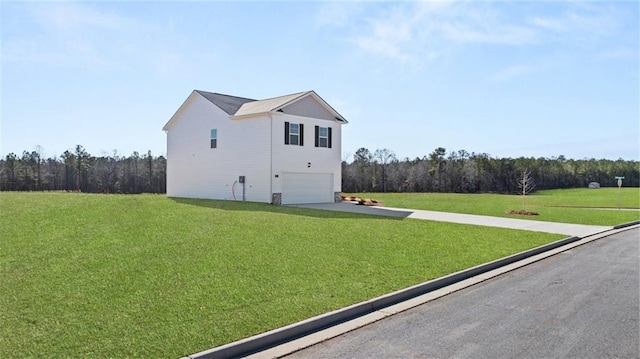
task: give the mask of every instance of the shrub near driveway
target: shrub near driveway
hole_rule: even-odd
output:
[[[617,188],[603,188],[599,189],[570,189],[539,191],[526,196],[526,209],[540,213],[536,216],[527,216],[507,215],[508,210],[522,210],[522,197],[515,195],[491,194],[420,193],[373,193],[357,194],[357,196],[378,200],[388,207],[415,209],[472,214],[566,223],[600,225],[610,226],[640,220],[640,188],[622,188],[621,195],[621,207],[634,210],[617,210],[618,203]]]
[[[556,240],[562,236],[541,233],[273,206],[265,204],[168,198],[157,195],[112,195],[56,193],[5,193],[0,193],[0,357],[180,357],[298,321],[478,264]]]

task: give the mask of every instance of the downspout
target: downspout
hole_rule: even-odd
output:
[[[165,132],[166,136],[166,154],[167,152],[165,163],[165,176],[164,180],[165,184],[165,196],[169,197],[168,196],[168,192],[167,188],[168,188],[169,167],[169,149],[170,145],[169,140],[169,131],[166,127],[166,124],[164,128],[163,127],[163,132]]]
[[[273,204],[273,180],[274,176],[273,171],[273,118],[271,113],[268,114],[270,121],[270,153],[269,157],[270,165],[270,173],[269,178],[270,188],[271,204]]]

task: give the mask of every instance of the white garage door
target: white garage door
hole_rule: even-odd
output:
[[[334,202],[333,185],[333,174],[319,174],[297,173],[283,173],[282,190],[282,204],[318,203],[327,203]]]

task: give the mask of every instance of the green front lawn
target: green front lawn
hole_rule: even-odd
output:
[[[382,202],[385,206],[390,207],[439,211],[546,221],[581,224],[606,225],[615,225],[640,220],[640,188],[622,188],[620,194],[620,207],[634,210],[618,210],[618,188],[603,188],[599,189],[572,189],[539,191],[526,196],[526,210],[538,212],[539,216],[517,216],[505,214],[511,210],[521,210],[523,205],[522,196],[497,194],[464,194],[442,193],[364,193],[355,195],[365,198],[371,198]]]
[[[112,195],[57,193],[5,193],[0,194],[0,358],[135,357],[176,358],[269,330],[485,262],[560,239],[561,235],[283,207],[263,204],[202,200],[172,199],[157,195]]]

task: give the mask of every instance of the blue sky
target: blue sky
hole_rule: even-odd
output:
[[[1,2],[1,156],[41,147],[46,156],[55,156],[80,143],[93,155],[152,151],[155,155],[166,153],[165,133],[160,130],[194,89],[259,99],[313,89],[349,121],[343,128],[343,159],[351,160],[357,148],[391,149],[399,159],[421,157],[438,147],[487,154],[496,157],[553,157],[639,160],[639,5],[638,1],[610,2],[551,1],[485,2],[432,1],[428,2],[178,2]]]

